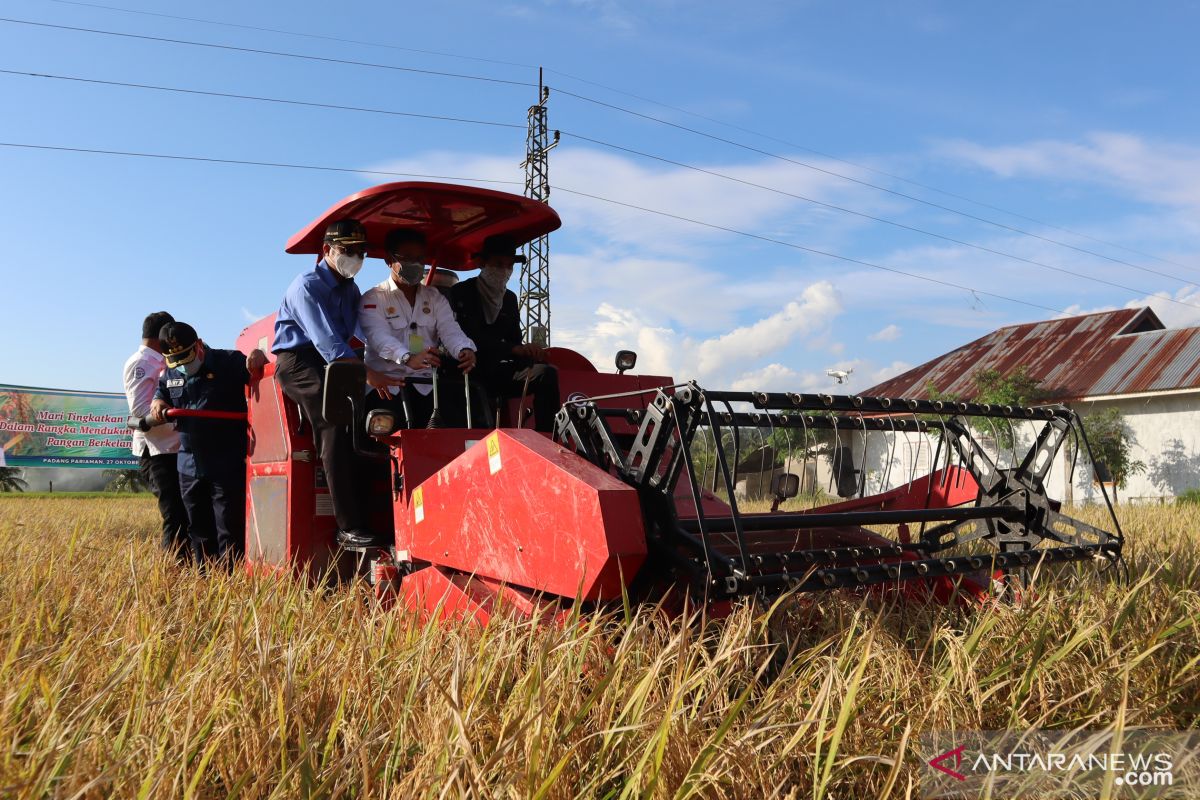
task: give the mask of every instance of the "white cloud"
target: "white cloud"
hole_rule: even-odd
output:
[[[579,146],[567,138],[554,155],[553,184],[742,230],[760,232],[943,281],[976,287],[978,293],[843,263],[555,190],[551,199],[565,226],[552,240],[553,342],[579,350],[604,369],[620,347],[639,351],[638,371],[699,380],[714,386],[778,387],[801,391],[832,388],[823,358],[837,358],[856,370],[840,391],[860,391],[903,369],[903,361],[884,367],[866,360],[846,360],[846,347],[906,338],[912,349],[904,355],[919,362],[1002,325],[1052,317],[1055,311],[1016,305],[984,293],[992,292],[1055,308],[1119,303],[1141,295],[1175,325],[1179,306],[1154,293],[1162,279],[1012,232],[970,239],[983,246],[1133,287],[1125,292],[969,247],[879,236],[860,219],[846,218],[792,198],[691,171]],[[885,216],[918,210],[828,175],[768,158],[753,162],[703,165],[716,171]],[[1082,231],[1166,255],[1179,262],[1200,261],[1200,226],[1186,209],[1128,212],[1117,220],[1096,220]],[[380,169],[520,181],[519,157],[434,152],[413,154]],[[955,155],[994,170],[1039,176],[1070,159],[1058,151],[1020,157],[962,144]],[[1075,156],[1080,181],[1094,186],[1098,173],[1115,182],[1119,173]],[[1097,158],[1121,149],[1108,141],[1089,144]],[[941,219],[919,223],[930,228],[961,221]],[[519,185],[485,186],[520,192]],[[1152,173],[1148,161],[1138,175]]]
[[[812,373],[801,373],[780,363],[771,363],[761,368],[743,373],[732,381],[728,387],[733,391],[807,391],[808,385],[816,376]]]
[[[1200,148],[1157,141],[1126,133],[1098,132],[1087,135],[1080,141],[1045,140],[1016,145],[990,147],[966,141],[951,141],[940,144],[936,149],[940,155],[981,167],[1003,177],[1028,177],[1064,179],[1085,184],[1102,184],[1132,192],[1142,200],[1174,206],[1193,208],[1200,207]]]
[[[1130,309],[1149,306],[1168,328],[1178,328],[1200,326],[1200,286],[1187,286],[1173,293],[1161,292],[1128,301],[1121,306],[1111,304],[1088,308],[1076,304],[1064,309],[1065,313],[1057,317],[1075,316],[1116,310],[1120,307]]]
[[[877,341],[888,342],[897,340],[901,335],[901,328],[894,324],[890,324],[868,337],[872,341]]]
[[[769,371],[771,377],[787,377],[789,368],[778,364],[759,366],[761,360],[793,347],[796,339],[824,331],[843,310],[836,291],[829,282],[819,282],[806,288],[800,296],[786,303],[783,308],[748,325],[740,326],[726,333],[702,339],[668,326],[651,324],[640,311],[603,302],[594,310],[595,318],[589,325],[555,327],[555,343],[576,349],[598,364],[607,364],[617,349],[633,349],[639,352],[639,369],[647,373],[671,375],[678,379],[693,379],[716,386],[724,386],[735,380],[744,381],[763,370]]]
[[[1161,292],[1125,303],[1125,308],[1134,308],[1148,305],[1168,328],[1187,327],[1200,325],[1200,289],[1196,286],[1187,286],[1173,293]],[[1191,305],[1180,305],[1185,302]]]
[[[571,235],[594,235],[622,255],[703,258],[712,242],[734,240],[737,234],[695,224],[686,219],[784,238],[796,238],[821,246],[866,222],[821,208],[802,200],[688,169],[652,164],[620,154],[581,146],[566,134],[553,159],[551,201]],[[844,203],[853,196],[853,207],[874,213],[895,204],[877,193],[822,172],[778,160],[765,158],[749,163],[701,164],[697,166],[745,181],[820,200]],[[492,180],[521,181],[520,156],[466,155],[449,151],[423,153],[368,168],[388,172],[466,176]],[[663,211],[685,219],[676,219],[571,193],[581,192],[649,209]],[[808,157],[798,160],[862,178],[853,168]],[[521,188],[481,183],[487,187],[519,192]],[[809,257],[793,252],[791,260]]]
[[[902,360],[895,360],[888,365],[866,372],[862,378],[862,389],[869,388],[898,375],[912,368],[914,365]]]

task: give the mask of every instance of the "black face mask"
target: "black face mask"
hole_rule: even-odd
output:
[[[392,268],[393,275],[399,283],[410,285],[416,285],[420,284],[424,276],[424,266],[422,262],[415,260],[401,260],[401,261],[393,263]]]

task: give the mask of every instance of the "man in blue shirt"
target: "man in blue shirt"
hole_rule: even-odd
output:
[[[337,542],[350,547],[384,546],[392,541],[392,532],[377,534],[368,529],[365,490],[369,480],[353,449],[348,428],[328,423],[321,412],[326,364],[342,360],[360,361],[349,342],[358,335],[358,318],[361,294],[353,279],[362,267],[367,248],[366,231],[358,220],[348,219],[332,223],[325,232],[321,258],[314,269],[297,277],[288,288],[277,315],[272,350],[277,359],[275,375],[285,395],[298,405],[314,431],[314,439],[323,467],[337,524]],[[380,389],[390,381],[369,368],[366,375],[370,384]]]
[[[182,417],[175,421],[180,440],[177,468],[183,503],[187,511],[192,549],[197,564],[220,558],[228,568],[244,552],[247,433],[245,420],[220,420]],[[163,326],[158,336],[166,367],[150,409],[154,423],[167,423],[166,411],[170,408],[233,412],[246,412],[246,387],[253,374],[260,374],[267,357],[259,349],[246,356],[237,351],[208,348],[187,323],[173,322]]]

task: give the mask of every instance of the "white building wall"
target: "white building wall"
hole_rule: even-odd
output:
[[[1131,458],[1146,463],[1146,471],[1131,477],[1125,489],[1118,492],[1119,502],[1152,503],[1163,502],[1189,488],[1200,487],[1200,391],[1174,394],[1163,394],[1125,399],[1088,401],[1072,404],[1081,416],[1115,407],[1120,409],[1135,440]],[[1090,465],[1084,465],[1077,476],[1074,489],[1079,502],[1100,502],[1101,498]]]
[[[947,466],[947,445],[939,444],[941,436],[914,433],[860,432],[841,434],[842,444],[852,447],[854,468],[865,472],[865,494],[873,494],[891,490]],[[998,445],[995,430],[984,424],[981,431],[976,431],[977,439],[992,462],[1002,469],[1009,468],[1022,461],[1043,423],[1016,422],[1011,428],[1015,446],[1004,446],[1001,437]],[[1061,498],[1065,490],[1063,459],[1059,456],[1047,477],[1047,491],[1052,497]],[[959,463],[958,456],[953,454],[953,463]]]
[[[1132,457],[1147,464],[1144,472],[1129,479],[1126,489],[1118,491],[1119,503],[1163,503],[1188,488],[1200,487],[1200,392],[1112,400],[1084,401],[1072,405],[1082,416],[1116,406],[1120,409],[1135,440]],[[921,434],[844,432],[841,441],[852,448],[854,469],[865,470],[865,494],[873,494],[892,489],[945,465],[945,448],[938,456],[938,437]],[[1072,463],[1074,437],[1070,437],[1059,452],[1045,482],[1048,496],[1069,503],[1103,502],[1099,486],[1094,479],[1094,469],[1082,454]],[[1016,423],[1016,459],[1019,463],[1035,439],[1038,428],[1030,423]],[[1012,465],[1014,458],[1013,448],[999,448],[985,434],[983,444],[1002,469]],[[936,454],[939,462],[930,467]]]

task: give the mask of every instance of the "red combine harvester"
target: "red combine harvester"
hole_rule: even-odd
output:
[[[334,544],[334,517],[309,427],[274,379],[273,361],[250,397],[246,560],[251,570],[296,573],[312,579],[358,571],[395,590],[403,603],[444,617],[488,620],[499,604],[519,614],[618,600],[657,601],[669,592],[713,603],[792,590],[881,587],[939,600],[991,591],[993,580],[1024,581],[1040,566],[1060,562],[1119,561],[1123,538],[1113,515],[1114,534],[1065,516],[1046,494],[1045,479],[1060,445],[1083,432],[1075,414],[1064,407],[1017,408],[913,399],[709,390],[665,376],[626,374],[636,357],[622,351],[616,373],[603,373],[578,352],[551,347],[548,362],[557,369],[562,402],[553,437],[525,428],[526,398],[479,410],[474,419],[495,420],[485,428],[397,429],[391,415],[378,411],[363,419],[364,374],[360,364],[331,364],[325,396],[326,416],[353,426],[359,452],[379,464],[372,524],[395,533],[394,546],[347,554]],[[409,225],[427,234],[433,268],[464,270],[486,236],[504,233],[523,243],[560,227],[559,217],[546,204],[491,190],[431,183],[392,183],[361,191],[333,206],[287,242],[287,252],[318,254],[325,224],[349,216],[364,222],[375,257],[389,229]],[[786,451],[809,453],[814,442],[843,459],[834,469],[844,502],[798,512],[746,513],[738,507],[744,445],[758,434],[766,442],[798,442]],[[872,436],[889,442],[933,432],[936,450],[925,471],[867,497],[865,471],[846,467],[857,440],[865,461]],[[979,422],[1031,429],[1028,449],[1014,433],[1006,448],[979,442]],[[775,506],[797,495],[808,470],[807,454],[800,475],[785,470],[770,480]],[[273,316],[247,327],[238,340],[238,349],[271,351]]]

